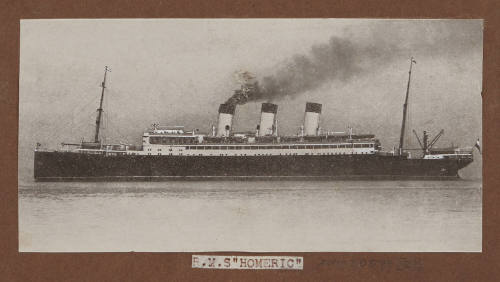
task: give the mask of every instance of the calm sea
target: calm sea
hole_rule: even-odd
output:
[[[163,252],[176,251],[467,251],[481,251],[482,223],[482,181],[455,181],[223,181],[83,183],[37,183],[21,180],[19,187],[19,229],[20,251],[66,252],[139,251]]]

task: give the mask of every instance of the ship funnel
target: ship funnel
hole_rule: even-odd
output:
[[[275,120],[278,106],[276,104],[268,103],[262,103],[261,112],[261,117],[259,127],[259,136],[273,135],[275,130]]]
[[[235,105],[231,104],[220,104],[217,128],[217,136],[221,137],[222,136],[229,136],[232,129],[232,122],[235,111]]]
[[[308,102],[306,104],[304,123],[304,134],[307,136],[314,136],[318,135],[319,127],[319,120],[321,112],[322,106],[321,104]]]

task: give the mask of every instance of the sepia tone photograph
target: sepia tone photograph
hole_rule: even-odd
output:
[[[203,251],[300,252],[482,252],[482,92],[483,20],[295,19],[68,19],[64,20],[21,20],[20,29],[19,118],[19,252],[186,252]]]

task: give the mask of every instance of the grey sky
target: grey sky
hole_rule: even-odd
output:
[[[91,140],[100,91],[99,87],[105,65],[111,66],[105,103],[106,123],[105,136],[108,142],[139,142],[142,131],[154,121],[164,125],[182,125],[208,132],[210,124],[216,121],[218,104],[223,103],[237,86],[233,74],[240,69],[250,71],[260,79],[285,69],[296,55],[309,56],[312,47],[328,43],[331,37],[338,37],[356,47],[355,65],[361,69],[345,80],[325,79],[318,86],[292,96],[284,96],[272,101],[278,104],[279,128],[282,134],[295,134],[302,121],[305,101],[323,103],[322,128],[343,132],[349,124],[356,132],[371,132],[378,136],[387,150],[397,145],[410,55],[417,60],[412,77],[410,119],[410,129],[428,130],[434,135],[443,127],[446,133],[439,144],[443,146],[452,143],[470,147],[481,134],[482,34],[482,20],[395,20],[313,19],[208,20],[204,19],[139,20],[22,20],[21,25],[20,88],[20,154],[30,157],[30,151],[37,141],[53,148],[63,141]],[[259,119],[260,101],[237,107],[235,129],[253,130]]]

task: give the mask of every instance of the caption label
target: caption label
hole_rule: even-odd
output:
[[[303,257],[287,256],[222,256],[200,255],[192,255],[192,268],[219,269],[253,269],[257,270],[261,269],[265,270],[269,269],[270,270],[276,269],[277,270],[303,270]]]

